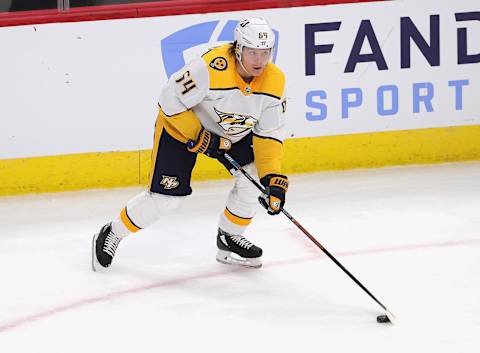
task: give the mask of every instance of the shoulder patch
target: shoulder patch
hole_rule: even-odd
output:
[[[210,62],[209,66],[214,69],[221,71],[223,71],[227,69],[228,65],[227,60],[223,57],[216,57]]]

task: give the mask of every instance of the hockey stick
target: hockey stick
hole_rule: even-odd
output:
[[[342,265],[320,242],[314,237],[292,216],[282,207],[281,212],[293,223],[322,251],[339,267],[361,288],[385,311],[386,316],[390,322],[394,323],[395,316],[388,310],[386,306],[379,301],[365,286]],[[260,190],[263,195],[267,197],[267,193],[264,187],[260,184],[246,171],[243,168],[238,162],[226,153],[223,155],[235,169],[239,171]],[[386,320],[380,316],[376,318],[378,322],[389,322],[380,320]]]

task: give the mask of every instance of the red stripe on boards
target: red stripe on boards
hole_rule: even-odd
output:
[[[73,22],[132,18],[166,16],[187,14],[223,12],[275,8],[304,7],[309,6],[339,4],[386,1],[391,0],[245,0],[241,1],[229,0],[169,0],[156,2],[96,6],[73,8],[68,11],[60,12],[56,9],[12,12],[0,13],[0,27],[26,25],[50,23]]]

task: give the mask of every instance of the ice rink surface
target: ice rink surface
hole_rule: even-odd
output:
[[[480,162],[336,172],[292,176],[286,208],[303,225],[381,301],[398,317],[396,325],[377,324],[375,318],[383,312],[375,303],[284,216],[270,217],[260,210],[247,233],[248,239],[265,249],[262,269],[240,269],[215,262],[217,220],[232,181],[195,183],[193,194],[179,211],[151,227],[127,238],[121,243],[111,269],[106,273],[93,273],[90,266],[91,236],[107,221],[116,215],[129,199],[143,189],[139,188],[114,189],[0,198],[0,353],[37,352],[113,352],[210,352],[330,352],[400,352],[473,353],[480,350]]]

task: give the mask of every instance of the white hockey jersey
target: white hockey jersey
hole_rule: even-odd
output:
[[[236,69],[236,58],[229,53],[230,43],[213,49],[192,61],[172,76],[162,90],[158,102],[160,109],[160,119],[164,120],[162,124],[171,136],[184,143],[190,139],[195,141],[202,126],[206,129],[235,143],[252,131],[254,135],[254,147],[255,161],[260,177],[269,173],[279,173],[283,151],[282,144],[285,132],[285,113],[286,109],[285,92],[285,78],[283,72],[273,63],[268,64],[261,75],[255,78],[249,83],[244,82]]]

